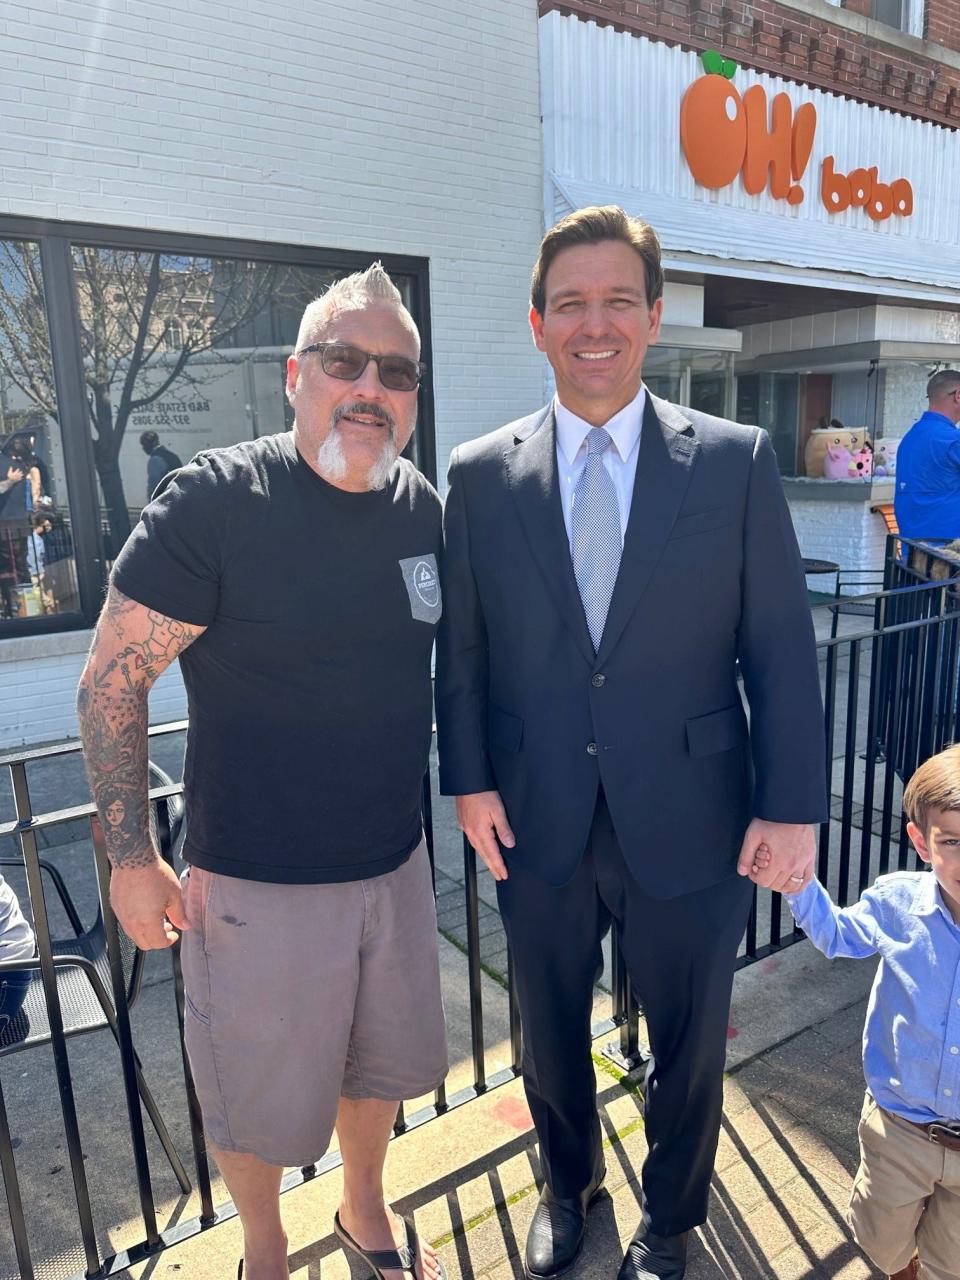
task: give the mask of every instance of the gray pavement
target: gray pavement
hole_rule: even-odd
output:
[[[776,1032],[788,1031],[786,1037],[733,1061],[725,1085],[725,1111],[707,1225],[694,1234],[687,1280],[816,1280],[878,1277],[851,1240],[843,1218],[856,1161],[856,1123],[863,1091],[858,1049],[870,966],[845,966],[850,987],[805,943],[785,954],[781,967],[748,979],[766,991],[766,1008],[755,1009],[749,992],[740,992],[741,1013],[753,1037],[760,1037],[771,1010],[781,1010]],[[527,1228],[536,1203],[539,1162],[521,1086],[515,1081],[393,1142],[388,1163],[388,1185],[394,1202],[438,1248],[451,1280],[522,1280],[520,1260]],[[590,1215],[586,1246],[571,1280],[612,1280],[639,1216],[639,1181],[645,1146],[637,1078],[624,1076],[597,1054],[598,1091],[608,1170],[606,1193]],[[297,1280],[360,1280],[366,1270],[345,1256],[330,1227],[339,1196],[339,1175],[335,1172],[287,1194],[283,1201],[292,1276]],[[231,1220],[130,1273],[142,1277],[200,1276],[231,1280],[242,1248],[238,1223]],[[828,1000],[821,990],[824,979],[833,984]]]

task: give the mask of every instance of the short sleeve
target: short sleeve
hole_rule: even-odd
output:
[[[225,520],[224,481],[210,455],[200,454],[188,465],[165,475],[114,565],[110,581],[121,593],[151,609],[190,625],[209,626],[216,614],[219,600]]]

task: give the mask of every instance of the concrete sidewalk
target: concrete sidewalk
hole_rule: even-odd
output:
[[[845,1227],[844,1212],[857,1159],[856,1124],[863,1093],[859,1043],[865,1005],[862,993],[826,1017],[735,1063],[726,1080],[724,1117],[708,1225],[694,1234],[688,1280],[827,1277],[855,1280],[879,1275],[861,1256]],[[389,1188],[400,1211],[412,1214],[420,1231],[438,1247],[451,1279],[522,1280],[521,1257],[527,1228],[537,1201],[538,1158],[522,1089],[515,1081],[392,1143],[388,1165]],[[622,1075],[598,1054],[595,1059],[607,1158],[607,1193],[590,1214],[587,1243],[572,1280],[613,1280],[639,1215],[639,1175],[646,1148],[636,1080]],[[358,1280],[367,1272],[347,1259],[331,1229],[341,1182],[336,1172],[285,1195],[283,1205],[290,1241],[291,1275],[298,1280]],[[130,1274],[140,1277],[196,1276],[232,1280],[241,1248],[239,1224],[234,1220],[181,1245]],[[740,976],[749,987],[761,985],[779,1001],[803,1005],[824,978],[829,988],[832,968],[801,943],[771,971]],[[846,966],[843,980],[863,988],[871,966]]]

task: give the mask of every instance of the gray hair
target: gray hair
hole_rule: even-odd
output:
[[[380,261],[375,261],[364,271],[354,273],[333,283],[324,294],[310,302],[305,309],[300,323],[295,351],[302,350],[335,312],[359,309],[372,304],[384,304],[393,307],[415,338],[419,348],[419,333],[412,317],[403,302],[401,294]]]

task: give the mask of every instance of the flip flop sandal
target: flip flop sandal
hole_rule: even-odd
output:
[[[406,1218],[401,1218],[406,1234],[406,1243],[398,1249],[386,1250],[365,1250],[358,1244],[344,1227],[337,1212],[334,1219],[334,1231],[345,1247],[365,1261],[372,1271],[377,1280],[384,1280],[383,1271],[400,1270],[415,1274],[418,1238],[413,1222]],[[442,1263],[438,1257],[437,1262],[440,1280],[448,1280]]]

